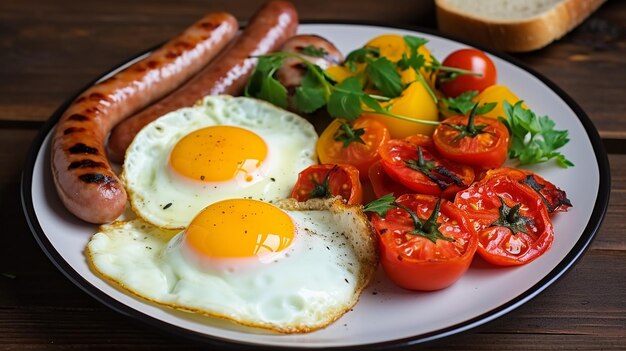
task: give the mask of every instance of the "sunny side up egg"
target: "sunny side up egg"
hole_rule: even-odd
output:
[[[348,311],[357,301],[362,290],[372,278],[378,261],[375,235],[360,207],[344,205],[339,199],[316,199],[301,204],[292,199],[284,200],[275,205],[248,199],[232,199],[218,202],[207,207],[194,219],[186,230],[179,232],[157,228],[138,219],[105,225],[92,238],[87,246],[86,255],[92,268],[105,279],[147,300],[176,309],[231,320],[243,325],[264,328],[283,333],[309,332],[326,326]]]
[[[129,195],[130,204],[134,212],[144,220],[161,228],[180,229],[186,227],[194,216],[209,204],[228,198],[251,198],[269,202],[288,197],[300,171],[316,162],[315,146],[318,138],[313,126],[304,118],[259,100],[242,97],[220,96],[208,96],[192,107],[178,110],[165,115],[146,126],[137,134],[127,151],[122,173],[122,180]]]

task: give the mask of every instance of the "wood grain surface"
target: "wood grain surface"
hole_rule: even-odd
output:
[[[60,104],[106,70],[174,35],[203,14],[215,9],[224,9],[245,20],[262,1],[201,1],[111,0],[106,2],[67,0],[1,0],[0,5],[0,195],[2,234],[0,249],[0,350],[147,350],[210,349],[152,328],[110,310],[84,293],[61,274],[38,247],[31,234],[21,209],[19,191],[21,170],[37,130]],[[566,275],[538,296],[514,311],[478,328],[424,345],[425,349],[442,350],[626,350],[626,117],[626,1],[614,0],[606,3],[582,25],[562,39],[539,51],[513,56],[559,85],[584,109],[599,130],[609,154],[612,182],[610,206],[602,226],[589,250]],[[412,1],[318,0],[314,2],[295,1],[302,19],[362,20],[435,27],[434,10],[432,1]]]

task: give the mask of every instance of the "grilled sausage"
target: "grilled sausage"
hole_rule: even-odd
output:
[[[236,35],[239,25],[234,17],[224,12],[216,12],[208,15],[149,55],[145,58],[83,92],[77,99],[73,101],[61,117],[53,134],[51,158],[52,174],[58,195],[67,209],[76,216],[88,222],[103,223],[114,220],[125,210],[126,193],[110,165],[105,152],[105,140],[111,128],[125,118],[160,98],[187,80],[220,52]]]
[[[300,55],[307,60],[315,64],[323,69],[327,69],[332,65],[337,65],[342,63],[344,59],[342,54],[333,43],[322,37],[317,35],[307,34],[302,34],[293,37],[286,42],[280,50],[287,52],[292,52]],[[284,62],[282,66],[277,72],[277,79],[289,90],[294,89],[301,84],[302,78],[306,72],[306,68],[298,58],[287,58]],[[323,51],[324,56],[311,56],[306,54],[306,48]]]
[[[192,105],[206,95],[217,95],[221,94],[240,95],[256,64],[256,56],[265,54],[277,50],[291,37],[296,33],[298,22],[297,11],[291,3],[283,1],[271,1],[261,7],[235,42],[191,80],[171,94],[121,123],[112,130],[108,144],[109,157],[114,160],[121,163],[126,150],[137,133],[146,125],[161,116],[169,112]]]

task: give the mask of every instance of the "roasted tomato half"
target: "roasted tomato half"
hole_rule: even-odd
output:
[[[530,171],[514,168],[504,167],[487,171],[484,177],[485,179],[504,175],[523,183],[529,186],[541,196],[543,201],[546,206],[548,211],[551,216],[558,212],[566,212],[572,205],[565,192],[553,184],[542,177]]]
[[[477,246],[477,238],[465,214],[450,202],[430,195],[408,194],[400,197],[393,203],[399,207],[387,211],[384,217],[373,213],[371,221],[378,235],[382,266],[387,275],[395,284],[406,289],[427,291],[440,289],[450,286],[464,274],[470,265]]]
[[[316,150],[321,163],[326,164],[350,164],[356,167],[364,180],[367,176],[369,168],[379,157],[378,148],[390,138],[387,128],[381,123],[371,118],[366,118],[362,117],[351,123],[336,119],[328,126],[320,136],[317,145]]]
[[[291,197],[299,201],[305,201],[312,198],[325,198],[340,195],[347,204],[360,204],[362,201],[363,193],[359,177],[359,172],[355,167],[345,164],[325,164],[323,165],[313,165],[300,172],[296,183],[292,192]]]
[[[388,194],[393,194],[396,198],[404,194],[412,193],[414,192],[410,189],[397,182],[386,174],[380,162],[381,161],[376,161],[370,168],[368,173],[374,195],[378,198]]]
[[[391,140],[380,147],[381,164],[384,170],[390,177],[416,193],[440,196],[451,200],[457,192],[468,187],[474,181],[474,172],[472,168],[447,161],[436,154],[433,149],[421,146],[405,140]]]
[[[473,112],[468,116],[453,116],[442,122],[435,130],[433,134],[433,142],[435,147],[444,158],[481,169],[497,168],[503,165],[507,158],[508,145],[510,136],[507,127],[501,122],[496,119],[478,116],[474,116]]]
[[[525,264],[537,258],[550,248],[554,239],[553,227],[546,207],[541,197],[530,187],[507,176],[500,175],[491,177],[476,183],[457,194],[454,202],[462,211],[466,212],[478,233],[478,252],[481,257],[492,264],[506,266]]]

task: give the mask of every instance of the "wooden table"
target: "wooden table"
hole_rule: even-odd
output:
[[[175,34],[202,14],[213,9],[226,9],[242,19],[248,18],[260,1],[204,1],[110,0],[106,2],[66,0],[3,0],[0,4],[0,187],[2,235],[0,256],[0,350],[28,350],[112,349],[143,350],[188,348],[194,349],[199,346],[148,327],[109,310],[81,291],[58,272],[33,240],[21,210],[19,195],[20,172],[29,147],[39,128],[62,102],[91,80],[113,66]],[[429,348],[446,350],[529,349],[626,349],[626,221],[626,60],[626,1],[613,0],[606,3],[581,26],[561,40],[540,51],[515,56],[559,85],[587,112],[602,136],[611,163],[612,189],[609,209],[604,222],[591,247],[569,273],[534,299],[510,313],[476,329],[428,344]],[[375,2],[318,0],[314,2],[296,1],[303,19],[345,19],[372,20],[435,27],[433,4],[428,1],[415,1],[410,5],[398,0]]]

